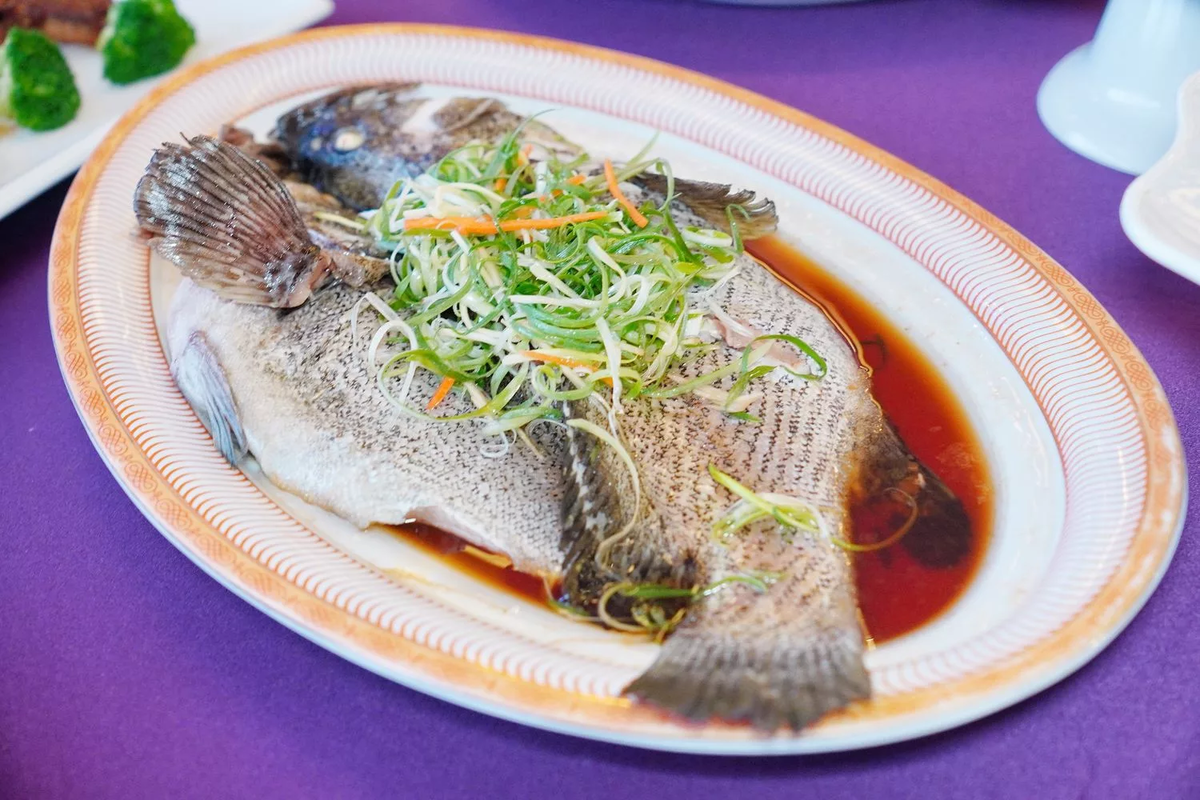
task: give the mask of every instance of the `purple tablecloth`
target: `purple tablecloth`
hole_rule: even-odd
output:
[[[0,468],[5,479],[0,495],[0,795],[8,797],[709,797],[936,797],[1007,798],[1200,797],[1200,627],[1191,624],[1200,578],[1195,514],[1161,588],[1123,635],[1078,674],[1033,699],[983,721],[924,740],[854,754],[774,759],[699,758],[643,752],[521,728],[420,695],[344,662],[272,621],[212,581],[160,536],[126,498],[89,444],[58,374],[46,314],[46,264],[52,227],[66,187],[60,186],[0,223],[0,381]],[[1200,463],[1200,288],[1149,262],[1129,244],[1117,223],[1117,205],[1129,178],[1086,161],[1058,145],[1038,122],[1033,101],[1040,80],[1059,57],[1091,36],[1102,4],[1064,0],[900,0],[815,9],[759,10],[664,0],[446,0],[409,4],[375,0],[342,0],[332,23],[409,20],[465,24],[551,35],[647,55],[724,78],[818,115],[896,154],[967,194],[1036,241],[1091,289],[1142,349],[1173,401],[1191,463]]]

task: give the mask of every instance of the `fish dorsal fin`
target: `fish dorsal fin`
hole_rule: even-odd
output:
[[[774,202],[749,190],[734,190],[732,185],[676,178],[673,187],[676,199],[714,228],[728,232],[730,228],[727,209],[732,206],[740,207],[745,214],[733,214],[741,236],[746,239],[760,238],[774,232],[777,227],[778,219]],[[667,190],[667,180],[665,176],[649,172],[643,172],[631,179],[633,183],[638,184],[650,191],[664,195]]]

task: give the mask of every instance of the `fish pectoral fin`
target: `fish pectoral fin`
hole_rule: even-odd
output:
[[[774,202],[749,190],[734,191],[731,185],[676,178],[674,184],[675,197],[716,229],[731,232],[727,209],[732,206],[740,207],[745,214],[734,212],[733,217],[738,226],[739,233],[743,239],[761,238],[775,231],[779,222]],[[632,181],[660,194],[666,194],[667,180],[665,176],[648,172],[644,172],[634,177]]]
[[[300,306],[327,279],[333,262],[311,240],[296,204],[282,182],[266,165],[232,145],[207,136],[195,136],[182,145],[168,142],[155,151],[135,191],[134,209],[141,229],[151,238],[156,252],[174,263],[195,282],[235,302],[281,308]]]
[[[231,464],[235,465],[247,454],[247,442],[230,387],[223,368],[204,334],[197,331],[190,335],[184,348],[172,361],[171,370],[178,387],[212,437],[216,447]]]
[[[856,630],[828,636],[785,637],[766,631],[759,637],[744,629],[720,631],[704,623],[689,625],[690,621],[665,641],[659,656],[649,669],[626,687],[623,694],[696,722],[719,719],[731,722],[748,722],[761,731],[772,732],[784,727],[799,731],[827,713],[870,695],[870,681],[862,660],[862,641]]]

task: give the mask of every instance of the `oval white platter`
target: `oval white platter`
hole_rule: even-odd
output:
[[[1017,702],[1064,677],[1097,653],[1129,622],[1158,582],[1172,555],[1182,522],[1186,485],[1181,445],[1167,401],[1147,364],[1106,312],[1062,267],[981,208],[897,159],[817,119],[720,81],[646,59],[547,39],[458,28],[400,25],[324,29],[252,47],[195,66],[162,85],[122,120],[79,173],[58,222],[50,268],[50,306],[59,363],[85,426],[119,482],[159,530],[213,577],[278,620],[339,655],[405,685],[474,709],[542,728],[642,747],[709,753],[803,753],[864,747],[941,731]],[[887,312],[942,370],[982,440],[994,484],[993,538],[974,582],[949,611],[920,630],[875,648],[866,656],[875,696],[799,734],[763,736],[736,725],[685,725],[619,697],[621,688],[654,659],[655,645],[579,624],[479,582],[381,531],[361,531],[266,484],[250,465],[244,472],[225,463],[171,380],[159,330],[176,275],[132,239],[131,195],[154,146],[237,119],[263,131],[278,112],[314,94],[346,83],[419,80],[431,94],[495,95],[525,113],[553,109],[545,119],[598,154],[627,157],[659,130],[658,150],[682,174],[754,188],[777,200],[783,237]]]

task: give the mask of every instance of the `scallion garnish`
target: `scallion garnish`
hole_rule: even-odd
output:
[[[601,394],[615,416],[625,402],[641,396],[668,398],[709,386],[701,395],[735,418],[749,422],[747,384],[776,368],[759,363],[768,348],[748,347],[741,360],[679,384],[671,371],[699,352],[708,309],[697,308],[699,294],[732,277],[741,245],[737,221],[747,213],[734,205],[727,210],[730,232],[678,224],[671,205],[675,182],[668,163],[642,152],[626,165],[587,169],[585,153],[570,161],[521,143],[520,127],[494,143],[473,142],[445,156],[427,173],[397,182],[379,209],[364,214],[362,221],[326,220],[363,228],[392,253],[393,295],[370,302],[384,319],[371,341],[370,356],[384,393],[405,412],[424,419],[446,421],[487,420],[486,432],[502,436],[538,419],[559,417],[557,403]],[[666,176],[667,198],[656,206],[621,188],[618,183],[650,169]],[[409,398],[417,369],[433,371],[441,380],[436,398]],[[774,333],[766,338],[793,343],[818,369],[813,372],[787,371],[809,378],[824,373],[824,361],[798,338]],[[472,400],[473,411],[435,415],[450,387]],[[726,392],[711,385],[732,376],[733,390]]]
[[[754,571],[750,573],[731,575],[706,585],[687,588],[651,583],[617,582],[606,587],[597,604],[597,619],[614,629],[630,632],[649,633],[659,642],[679,624],[690,605],[734,585],[745,585],[757,592],[764,593],[776,582],[785,576],[780,572]],[[633,624],[614,617],[607,606],[617,596],[633,600],[628,612]],[[684,601],[673,610],[661,601]]]

